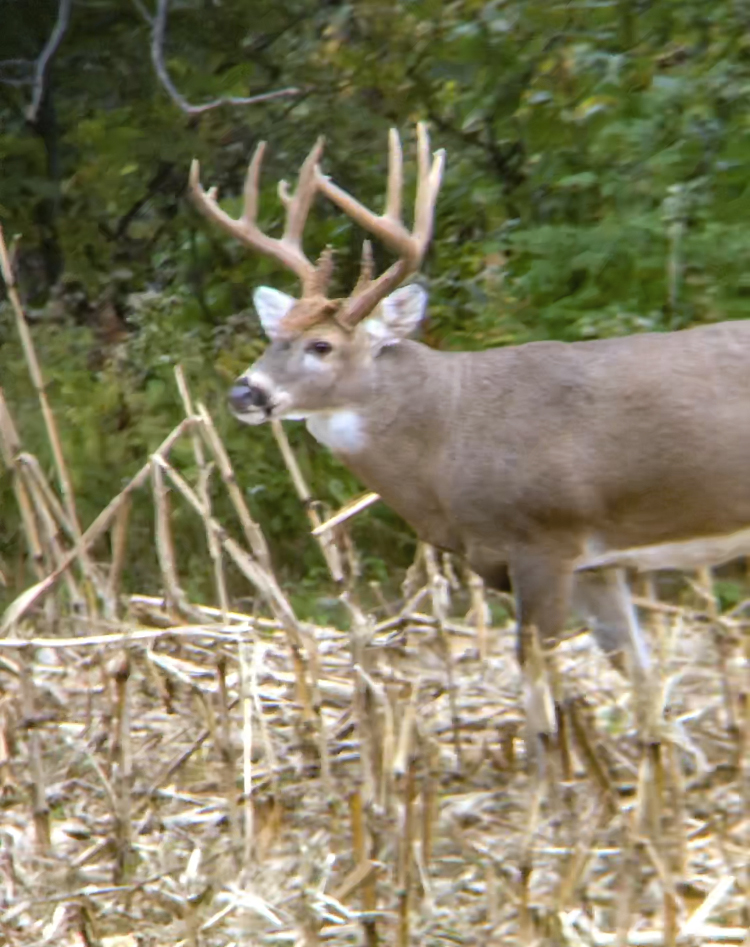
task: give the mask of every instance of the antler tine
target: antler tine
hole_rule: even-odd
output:
[[[332,246],[328,245],[321,253],[316,263],[316,284],[314,288],[316,293],[321,296],[325,296],[330,281],[333,273],[334,265],[334,251]]]
[[[414,234],[421,246],[420,261],[431,238],[434,216],[434,209],[441,182],[445,158],[445,151],[441,149],[435,153],[432,164],[430,166],[429,150],[430,146],[429,135],[424,123],[419,123],[417,127],[418,149],[418,183],[415,204],[415,215]]]
[[[361,258],[360,271],[357,282],[352,292],[352,296],[356,296],[365,291],[371,283],[374,269],[374,263],[371,243],[368,239],[363,242]]]
[[[205,191],[200,182],[200,168],[197,159],[192,161],[189,179],[189,188],[192,199],[198,211],[243,244],[276,260],[296,274],[302,283],[303,295],[312,291],[316,283],[316,268],[304,254],[300,242],[301,234],[316,188],[310,184],[314,182],[314,169],[323,144],[319,141],[306,160],[300,173],[300,184],[294,197],[285,202],[287,209],[287,221],[284,235],[279,239],[268,237],[256,224],[260,171],[265,148],[265,141],[258,144],[249,165],[244,187],[244,203],[242,216],[238,219],[232,218],[218,204],[216,187]]]
[[[322,192],[354,221],[380,239],[397,253],[408,253],[410,248],[410,235],[400,220],[389,216],[388,211],[382,216],[376,215],[347,192],[334,183],[317,168],[316,170],[318,190]],[[398,181],[398,176],[389,172],[389,190],[388,201],[397,206],[400,202],[400,194],[397,202],[393,201],[390,190],[390,180]]]
[[[299,172],[296,189],[293,196],[289,194],[286,182],[282,181],[279,186],[279,194],[287,210],[287,216],[285,228],[282,239],[295,245],[300,245],[302,234],[317,188],[316,175],[315,170],[320,160],[324,146],[324,137],[320,136],[306,158]]]
[[[389,163],[385,217],[400,222],[403,182],[403,156],[400,138],[396,129],[392,127],[389,131]]]
[[[255,223],[257,216],[257,210],[259,189],[260,171],[266,147],[266,141],[261,141],[257,145],[247,171],[244,187],[244,208],[242,220],[249,223]]]
[[[379,217],[317,170],[318,188],[359,225],[381,240],[400,257],[386,272],[360,292],[349,297],[339,311],[338,320],[351,327],[369,314],[382,299],[419,267],[431,238],[434,209],[441,181],[445,157],[444,150],[437,151],[430,163],[429,140],[425,124],[419,123],[417,127],[417,151],[418,173],[414,228],[410,234],[401,220],[402,154],[399,136],[394,128],[389,133],[389,167],[385,213]]]
[[[342,306],[336,316],[337,320],[346,327],[352,328],[369,315],[382,300],[401,284],[412,271],[403,257],[393,264],[384,273],[356,295],[350,296]]]

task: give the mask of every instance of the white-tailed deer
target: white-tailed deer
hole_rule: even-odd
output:
[[[609,653],[623,652],[636,669],[646,669],[647,660],[621,567],[689,568],[750,552],[750,321],[725,322],[686,330],[573,343],[541,342],[477,352],[439,352],[408,338],[424,318],[427,294],[419,285],[398,286],[419,268],[428,244],[444,160],[442,150],[430,158],[427,132],[418,126],[418,188],[412,232],[401,221],[402,157],[398,135],[391,130],[386,210],[382,216],[370,211],[320,173],[320,140],[303,163],[294,195],[283,181],[278,190],[288,213],[283,237],[271,240],[255,224],[262,144],[248,167],[244,213],[237,221],[220,209],[214,192],[201,189],[197,163],[191,169],[191,193],[200,211],[250,248],[272,256],[295,272],[303,287],[299,300],[265,286],[254,291],[255,306],[271,343],[265,354],[238,379],[228,398],[237,418],[252,425],[274,418],[305,419],[309,431],[410,524],[424,541],[462,556],[491,587],[509,570],[517,603],[520,660],[524,660],[530,630],[534,627],[543,641],[557,638],[566,619],[575,578],[582,609],[602,647]],[[316,267],[303,253],[300,237],[315,193],[320,192],[397,255],[396,263],[374,281],[367,243],[360,278],[352,294],[341,300],[326,297],[331,258],[325,253]]]

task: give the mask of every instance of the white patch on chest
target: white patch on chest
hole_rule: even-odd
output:
[[[360,415],[354,411],[346,409],[337,411],[317,413],[306,418],[307,428],[317,441],[335,452],[352,454],[361,451],[366,445],[366,438],[363,421]]]

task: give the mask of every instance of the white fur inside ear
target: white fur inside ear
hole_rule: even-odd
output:
[[[254,291],[253,298],[255,307],[260,319],[262,327],[269,339],[273,340],[278,334],[280,322],[288,313],[296,301],[293,297],[267,286],[261,286]]]
[[[364,323],[371,342],[376,350],[395,343],[411,335],[418,327],[425,315],[427,300],[427,292],[418,284],[412,284],[395,291],[383,300],[376,314]]]
[[[427,301],[427,291],[417,284],[412,284],[405,287],[401,287],[384,299],[381,305],[381,319],[389,328],[392,334],[400,339],[406,337],[415,331],[423,319],[425,314]]]

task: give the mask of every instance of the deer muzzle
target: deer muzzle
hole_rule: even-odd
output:
[[[228,396],[229,405],[231,410],[239,419],[249,423],[260,423],[268,419],[272,410],[272,405],[269,393],[265,388],[251,382],[248,378],[243,376],[237,379]]]

